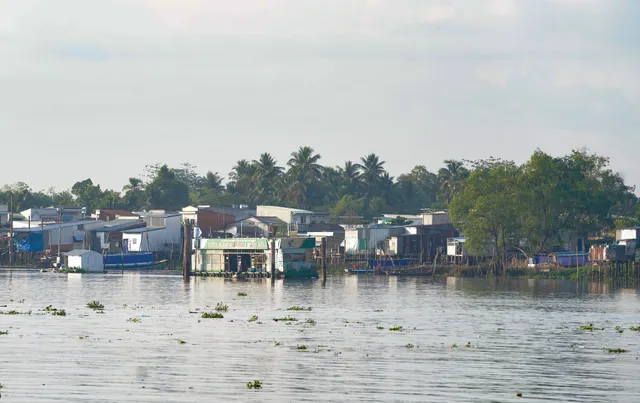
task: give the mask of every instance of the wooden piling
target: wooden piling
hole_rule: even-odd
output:
[[[183,237],[183,277],[187,280],[191,275],[191,271],[192,243],[191,238],[192,232],[192,228],[191,223],[187,221],[184,224],[183,228],[184,232]]]
[[[321,241],[322,257],[321,265],[322,273],[322,277],[323,281],[326,281],[327,275],[327,238],[323,237]]]
[[[271,277],[274,281],[276,277],[276,258],[275,239],[271,239],[271,257],[270,262],[271,266],[270,269],[271,273]],[[271,284],[274,284],[273,280]]]

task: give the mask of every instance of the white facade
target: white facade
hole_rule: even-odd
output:
[[[66,262],[66,266],[69,268],[79,268],[90,271],[104,271],[104,265],[103,258],[102,254],[89,250],[74,250],[65,254]]]
[[[423,220],[423,225],[442,225],[451,224],[451,220],[448,213],[444,211],[438,212],[431,212],[422,214]]]
[[[405,227],[382,227],[380,228],[365,228],[349,229],[345,230],[345,239],[344,243],[345,249],[345,254],[356,254],[360,252],[382,250],[387,249],[387,240],[392,237],[396,237],[408,233]]]
[[[123,244],[126,241],[128,245],[128,250],[134,252],[151,252],[170,251],[180,245],[182,238],[181,214],[148,214],[143,217],[147,224],[147,228],[140,228],[122,231]]]
[[[307,233],[309,224],[317,224],[322,223],[326,224],[330,223],[330,214],[319,212],[276,206],[257,206],[256,215],[259,217],[276,217],[287,223],[290,231],[295,231],[301,233]]]
[[[6,225],[9,221],[9,216],[10,214],[8,210],[8,206],[6,205],[0,205],[0,226],[2,226]]]

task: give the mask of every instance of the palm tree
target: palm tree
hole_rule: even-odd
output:
[[[344,163],[344,167],[336,167],[343,180],[345,184],[348,189],[348,192],[352,194],[357,192],[361,184],[361,179],[360,166],[357,164],[355,164],[351,161],[347,161]]]
[[[224,190],[224,187],[222,183],[222,179],[217,172],[213,173],[212,171],[208,171],[205,176],[204,181],[204,189],[207,190],[217,192]]]
[[[462,181],[469,175],[468,169],[464,167],[464,163],[462,161],[450,160],[445,160],[444,162],[446,166],[442,168],[438,171],[438,180],[440,187],[439,197],[449,205],[457,193],[461,188]]]
[[[361,158],[361,164],[358,164],[358,166],[361,171],[361,177],[367,189],[367,193],[371,193],[373,189],[377,186],[381,177],[385,171],[384,167],[385,161],[381,161],[377,155],[373,153]]]
[[[293,174],[298,180],[311,181],[320,177],[323,167],[318,162],[321,158],[320,154],[315,154],[313,148],[306,146],[298,148],[298,151],[292,153],[287,165],[290,167],[289,172]]]
[[[140,178],[130,177],[127,184],[123,186],[123,192],[128,193],[143,189],[143,182]]]
[[[256,166],[257,170],[257,174],[262,178],[274,178],[279,176],[284,172],[284,168],[277,165],[277,162],[270,153],[263,153],[258,160],[254,160],[253,162]]]

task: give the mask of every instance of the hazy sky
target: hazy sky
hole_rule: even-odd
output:
[[[226,176],[238,158],[254,159],[267,150],[283,164],[296,147],[309,144],[322,155],[324,164],[336,165],[371,152],[379,153],[395,177],[420,163],[435,171],[445,158],[470,159],[494,156],[523,162],[537,147],[557,156],[583,146],[612,158],[612,165],[632,184],[640,185],[640,24],[640,0],[200,0],[0,0],[0,132],[2,147],[0,183],[26,182],[36,189],[54,186],[60,190],[88,177],[105,187],[120,189],[129,176],[139,175],[146,164],[192,162],[204,173],[208,169]]]

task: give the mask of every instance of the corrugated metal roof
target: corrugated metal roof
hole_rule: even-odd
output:
[[[63,255],[68,256],[80,256],[94,251],[90,250],[71,250],[73,251],[63,253]],[[97,253],[96,251],[95,253]]]
[[[138,228],[127,230],[121,231],[124,233],[142,233],[160,230],[165,229],[165,227],[144,227],[142,228]]]

